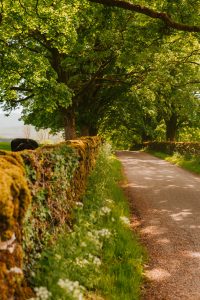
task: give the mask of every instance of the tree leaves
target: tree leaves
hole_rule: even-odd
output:
[[[122,1],[92,1],[64,0],[44,1],[26,0],[16,1],[4,0],[2,8],[3,17],[0,26],[1,40],[0,67],[0,98],[6,110],[21,104],[24,106],[23,117],[26,122],[44,128],[50,127],[54,130],[60,130],[64,125],[62,121],[64,111],[73,106],[79,127],[88,124],[94,127],[101,126],[101,122],[106,124],[105,120],[116,121],[111,112],[123,109],[126,122],[122,125],[131,130],[135,118],[138,124],[136,128],[140,135],[145,127],[151,127],[144,125],[147,119],[154,131],[156,119],[159,114],[158,126],[172,110],[172,105],[180,114],[180,106],[186,108],[188,103],[195,101],[195,94],[199,89],[198,85],[199,63],[199,44],[198,35],[191,33],[172,30],[181,25],[182,30],[186,30],[183,24],[188,16],[188,11],[195,13],[188,19],[190,31],[197,19],[198,9],[194,9],[188,1],[173,3],[166,1],[145,1],[149,7],[141,6],[140,0],[134,4]],[[94,4],[89,2],[109,3],[111,7]],[[122,7],[128,6],[128,10],[118,9],[116,5]],[[130,107],[137,107],[135,113]]]

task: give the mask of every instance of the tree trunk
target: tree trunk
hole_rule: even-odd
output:
[[[81,126],[81,136],[96,136],[98,132],[97,128],[93,126],[89,125],[85,125],[87,124]]]
[[[89,136],[89,127],[87,125],[83,125],[82,127],[81,125],[81,133],[80,131],[81,136]]]
[[[75,113],[73,107],[68,107],[70,108],[64,109],[62,111],[63,115],[64,133],[65,140],[75,139],[76,138],[76,134],[75,117]]]
[[[169,141],[175,141],[177,133],[178,125],[177,119],[177,115],[174,113],[173,112],[170,118],[170,119],[165,121],[166,127],[166,140]]]
[[[89,136],[96,136],[98,132],[97,128],[93,126],[94,127],[90,126],[89,131]]]
[[[143,142],[147,142],[152,140],[152,137],[144,131],[141,133],[142,144]]]

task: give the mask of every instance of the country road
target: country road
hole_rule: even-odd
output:
[[[135,152],[123,151],[116,154],[123,164],[124,172],[128,181],[126,187],[130,195],[131,201],[139,215],[141,222],[139,229],[142,240],[146,247],[149,254],[149,261],[145,271],[148,281],[145,294],[142,300],[200,300],[200,177],[164,161],[142,152]]]

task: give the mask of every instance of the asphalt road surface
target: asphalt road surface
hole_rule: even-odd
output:
[[[191,173],[162,160],[142,152],[134,152],[125,151],[117,153],[118,157],[122,162],[125,174],[128,181],[126,185],[133,205],[139,216],[140,220],[139,232],[149,254],[149,261],[145,271],[148,280],[143,299],[146,300],[200,300],[200,176]]]

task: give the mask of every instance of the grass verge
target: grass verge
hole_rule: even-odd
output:
[[[193,156],[187,157],[178,153],[174,153],[173,155],[167,155],[169,154],[153,151],[146,151],[149,153],[159,158],[163,159],[181,167],[187,170],[191,171],[195,173],[200,174],[200,157]]]
[[[109,150],[104,148],[97,161],[96,167],[89,179],[87,191],[82,203],[76,203],[76,207],[74,213],[75,222],[72,230],[65,228],[63,232],[53,244],[43,252],[32,277],[32,283],[35,287],[36,295],[35,299],[73,300],[90,299],[135,300],[140,299],[144,254],[144,250],[138,242],[136,237],[129,227],[129,210],[127,201],[117,183],[121,178],[121,165],[114,157],[110,156]]]
[[[11,147],[9,142],[0,142],[0,149],[3,150],[11,151]]]

